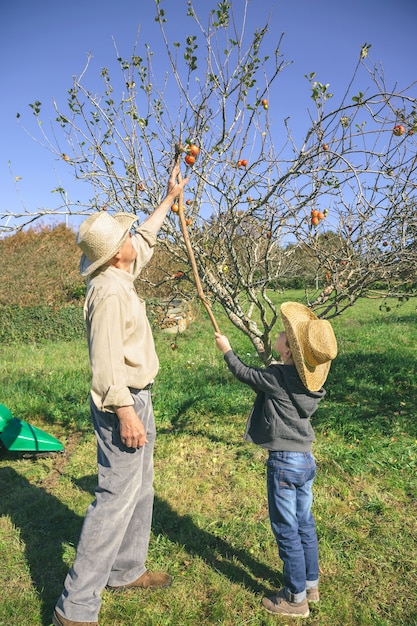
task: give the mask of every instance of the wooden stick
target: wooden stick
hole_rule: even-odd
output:
[[[179,210],[178,212],[181,230],[183,235],[189,259],[192,267],[198,295],[204,306],[209,316],[215,331],[220,333],[219,327],[212,311],[210,305],[206,299],[198,272],[198,270],[190,240],[185,219],[184,210],[184,190],[181,190],[179,198]],[[178,161],[182,153],[178,147],[176,158]],[[178,181],[181,182],[182,177],[180,170],[178,176]]]

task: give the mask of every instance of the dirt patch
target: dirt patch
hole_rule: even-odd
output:
[[[59,453],[54,453],[53,457],[54,459],[53,467],[46,477],[42,482],[42,487],[47,491],[52,491],[59,480],[60,476],[62,476],[65,468],[78,446],[83,436],[81,433],[73,433],[69,435],[64,451]]]

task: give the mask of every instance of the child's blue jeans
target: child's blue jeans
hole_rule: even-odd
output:
[[[279,555],[283,562],[283,575],[287,598],[294,602],[301,602],[306,596],[306,589],[317,587],[319,574],[318,567],[318,544],[314,518],[311,511],[313,498],[312,487],[316,472],[316,464],[311,452],[298,452],[270,451],[267,463],[267,480],[269,515],[272,529],[277,542]]]

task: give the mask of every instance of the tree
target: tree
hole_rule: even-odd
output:
[[[231,321],[248,336],[264,362],[271,361],[271,333],[279,316],[268,291],[303,272],[308,281],[307,302],[320,316],[333,317],[352,305],[358,298],[372,295],[376,284],[384,289],[377,295],[416,296],[416,156],[417,108],[412,86],[392,89],[385,84],[383,70],[369,59],[370,44],[363,44],[344,96],[336,104],[329,85],[318,82],[314,73],[307,75],[311,96],[310,125],[298,140],[286,119],[284,137],[276,136],[272,122],[274,85],[288,64],[281,56],[282,37],[271,54],[264,53],[268,40],[268,23],[249,34],[246,22],[248,0],[234,8],[231,2],[221,1],[210,11],[206,27],[192,0],[188,0],[189,33],[183,42],[171,40],[163,0],[154,0],[163,46],[158,46],[158,54],[138,36],[132,56],[124,60],[115,49],[121,73],[113,81],[107,68],[101,68],[102,92],[99,96],[87,86],[89,59],[80,77],[75,77],[64,108],[55,103],[57,129],[50,139],[41,122],[41,103],[31,105],[45,144],[72,167],[76,178],[93,186],[95,208],[148,213],[160,201],[176,144],[182,145],[184,158],[195,144],[200,149],[192,166],[183,161],[183,170],[193,178],[186,192],[186,212],[190,236],[202,283],[212,301],[220,304]],[[182,267],[186,267],[187,255],[177,216],[173,211],[162,230],[161,242]],[[75,205],[71,210],[81,212],[88,209]]]

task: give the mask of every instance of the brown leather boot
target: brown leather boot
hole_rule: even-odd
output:
[[[167,574],[163,572],[154,572],[146,571],[143,575],[131,583],[125,585],[113,587],[114,586],[107,586],[108,589],[113,590],[120,590],[138,588],[145,589],[164,588],[169,587],[172,583],[171,577]]]
[[[98,622],[83,622],[75,621],[67,619],[59,614],[55,609],[53,615],[52,620],[53,626],[99,626]]]

